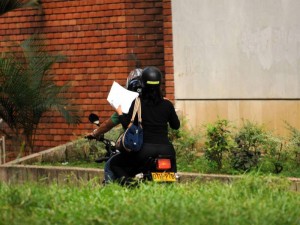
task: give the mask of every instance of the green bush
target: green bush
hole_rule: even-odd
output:
[[[77,161],[79,160],[87,162],[91,162],[105,154],[104,144],[95,140],[88,140],[84,138],[81,138],[74,142],[73,151],[74,149],[72,157],[68,157],[68,160],[72,162],[73,161]]]
[[[234,169],[245,171],[249,171],[252,168],[257,166],[261,157],[262,151],[267,141],[267,134],[263,127],[249,121],[244,121],[242,127],[240,128],[235,136],[235,141],[237,146],[231,150],[231,164]]]
[[[178,130],[174,130],[170,128],[169,127],[168,134],[169,138],[172,144],[173,144],[176,151],[176,156],[178,161],[180,161],[185,164],[188,163],[192,163],[196,158],[199,151],[197,148],[201,139],[201,135],[200,132],[196,132],[189,129],[187,125],[188,121],[184,118],[181,118],[180,121],[181,121],[181,125],[179,129]]]
[[[266,143],[265,149],[265,153],[263,157],[263,164],[265,164],[269,163],[271,166],[269,172],[278,174],[287,169],[287,164],[291,156],[290,152],[287,147],[288,146],[284,144],[285,142],[283,138],[277,137],[271,134],[269,134],[266,138],[267,142]]]
[[[290,150],[292,153],[292,158],[299,167],[300,165],[300,130],[292,126],[288,123],[286,121],[287,128],[289,132],[290,135],[289,138],[288,146]]]
[[[235,144],[232,138],[231,130],[232,128],[230,125],[228,120],[222,119],[218,119],[217,121],[211,124],[207,124],[206,127],[206,140],[204,146],[204,152],[206,159],[207,159],[211,162],[211,166],[216,168],[217,170],[221,170],[224,164],[223,159],[228,157],[228,154],[231,149],[235,147]]]

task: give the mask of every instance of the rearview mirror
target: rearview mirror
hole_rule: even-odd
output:
[[[96,114],[92,113],[89,115],[89,121],[92,123],[97,125],[98,127],[100,123],[99,118]]]

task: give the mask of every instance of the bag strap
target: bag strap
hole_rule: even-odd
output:
[[[138,115],[138,122],[141,126],[142,121],[141,114],[142,116],[141,109],[141,102],[139,97],[138,99],[139,103],[138,112],[137,111]]]
[[[138,123],[140,124],[142,123],[141,112],[141,108],[140,99],[138,96],[135,101],[135,103],[133,112],[131,120],[129,125],[127,126],[129,127],[133,124],[136,114],[138,114]]]

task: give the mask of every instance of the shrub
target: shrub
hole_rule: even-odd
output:
[[[292,158],[299,167],[300,163],[300,130],[292,126],[288,123],[286,121],[287,128],[289,131],[290,135],[289,139],[288,146],[292,153]]]
[[[265,152],[264,161],[265,162],[270,162],[272,166],[272,172],[277,174],[280,173],[288,168],[287,164],[291,157],[291,153],[286,144],[285,143],[284,139],[280,137],[276,137],[270,134],[268,137],[267,147]]]
[[[216,166],[218,170],[221,170],[223,166],[223,159],[227,154],[235,145],[235,144],[232,138],[230,128],[229,121],[224,119],[220,119],[215,122],[211,124],[207,124],[206,127],[206,140],[204,146],[204,151],[206,159],[207,159],[212,163],[211,166]]]
[[[72,155],[68,157],[68,159],[70,162],[75,161],[81,161],[90,162],[94,161],[98,158],[105,155],[105,150],[102,143],[95,140],[88,140],[84,138],[80,138],[82,139],[78,139],[74,144],[73,149],[74,150]]]
[[[247,171],[254,167],[258,165],[261,156],[263,145],[265,144],[267,135],[263,127],[249,121],[244,121],[242,126],[239,130],[235,136],[235,141],[237,144],[236,148],[232,148],[230,159],[231,157],[231,164],[233,168],[238,170]]]
[[[180,121],[181,121],[181,125],[179,129],[178,130],[174,130],[169,128],[168,133],[169,138],[171,142],[174,146],[176,153],[177,160],[190,163],[196,159],[197,151],[197,145],[199,144],[201,137],[200,133],[194,132],[193,132],[188,128],[187,123],[188,122],[185,118],[181,118]]]

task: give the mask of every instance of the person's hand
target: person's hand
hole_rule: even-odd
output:
[[[115,109],[118,115],[122,115],[123,114],[122,109],[120,104],[118,107],[118,108]]]
[[[98,135],[96,135],[97,129],[93,130],[93,132],[89,133],[86,135],[85,134],[85,138],[90,139],[88,140],[95,139],[96,139]]]
[[[95,139],[94,133],[92,133],[94,132],[90,133],[86,135],[85,134],[85,138],[87,138],[89,140]]]

